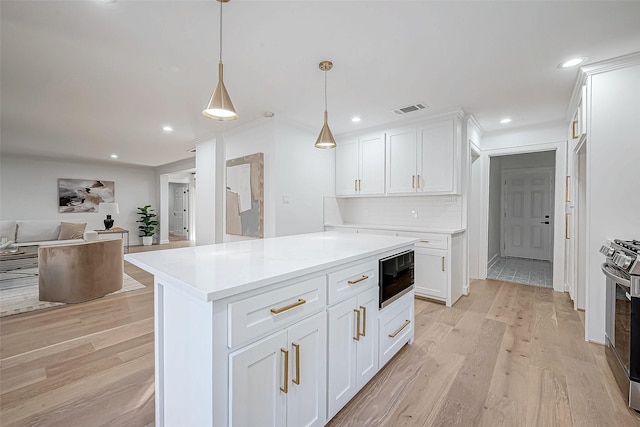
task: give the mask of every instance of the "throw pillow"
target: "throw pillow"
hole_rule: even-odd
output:
[[[83,234],[86,227],[86,223],[69,223],[61,222],[60,231],[58,238],[58,240],[64,240],[83,239]]]

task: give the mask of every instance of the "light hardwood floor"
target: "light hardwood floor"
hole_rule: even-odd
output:
[[[640,417],[626,408],[607,366],[602,346],[583,341],[583,321],[566,296],[548,289],[488,280],[472,282],[470,297],[464,297],[452,308],[416,299],[416,335],[414,344],[406,347],[330,422],[330,426],[421,426],[425,425],[498,426],[640,426]],[[110,296],[86,303],[0,318],[0,426],[149,426],[154,424],[153,353],[153,280],[151,276],[127,263],[124,271],[148,287],[141,290]],[[161,249],[189,243],[176,244],[132,249],[136,251]]]

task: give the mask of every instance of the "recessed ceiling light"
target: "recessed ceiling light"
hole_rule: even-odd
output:
[[[113,159],[117,159],[118,157],[118,155],[116,154],[112,154],[109,156]]]
[[[512,120],[509,118],[505,118],[501,120],[500,121],[501,124],[506,124],[511,122]]]
[[[165,132],[172,132],[173,130],[174,129],[170,126],[167,125],[163,126],[162,130]]]
[[[568,68],[576,66],[581,64],[585,62],[588,58],[586,57],[576,57],[578,58],[573,58],[563,62],[557,66],[560,68]]]
[[[361,120],[361,118],[359,117],[354,117],[350,120],[353,122],[360,122]]]

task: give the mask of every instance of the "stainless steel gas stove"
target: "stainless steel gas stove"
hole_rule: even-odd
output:
[[[606,277],[606,324],[605,328],[606,352],[608,363],[621,390],[628,398],[628,404],[632,408],[640,412],[640,241],[636,240],[617,240],[607,242],[600,250],[606,257],[606,261],[602,265],[602,270]]]

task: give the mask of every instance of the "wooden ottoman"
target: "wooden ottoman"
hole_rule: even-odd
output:
[[[78,303],[98,298],[122,288],[124,271],[122,243],[122,239],[114,239],[81,243],[77,244],[42,246],[38,249],[39,287],[39,300],[44,301],[71,303]]]

